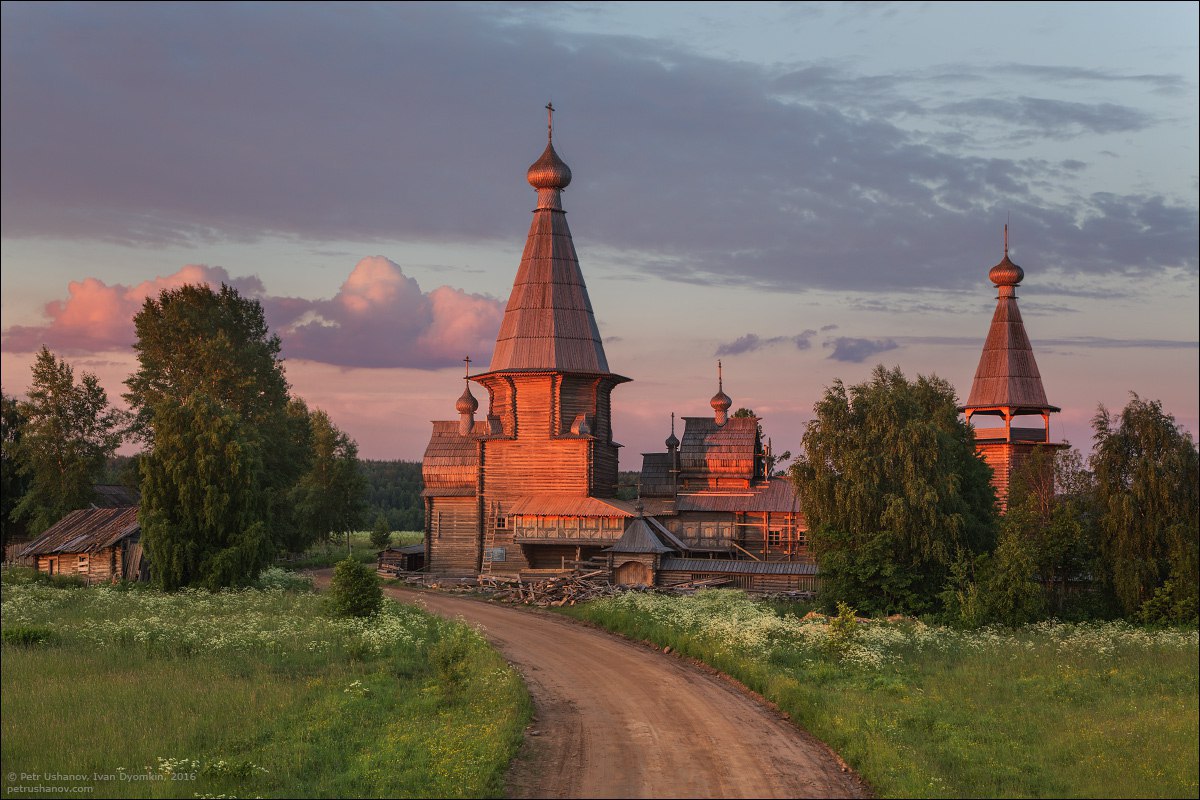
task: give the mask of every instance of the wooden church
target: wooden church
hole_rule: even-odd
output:
[[[644,456],[641,503],[617,500],[618,447],[611,426],[612,392],[630,379],[610,371],[560,197],[571,180],[571,171],[554,150],[551,126],[545,150],[526,175],[538,195],[532,222],[488,370],[464,376],[466,385],[456,404],[458,420],[436,421],[423,460],[427,566],[430,571],[459,577],[484,573],[526,577],[568,569],[583,561],[608,564],[619,583],[680,583],[721,574],[746,588],[797,588],[811,583],[816,572],[804,543],[805,525],[789,483],[769,476],[757,418],[731,418],[720,375],[711,417],[685,417],[682,441],[670,433],[665,452]],[[486,411],[477,420],[480,404],[472,392],[472,382],[486,390]]]
[[[960,410],[970,424],[975,417],[999,417],[992,426],[975,428],[977,450],[993,471],[993,482],[1001,510],[1006,509],[1010,480],[1013,472],[1039,448],[1061,448],[1067,445],[1051,441],[1050,416],[1061,409],[1048,403],[1042,380],[1017,302],[1016,288],[1024,278],[1024,270],[1008,258],[1007,225],[1003,260],[989,271],[989,279],[998,291],[997,304],[967,402]],[[1040,417],[1041,425],[1013,425],[1018,417]]]

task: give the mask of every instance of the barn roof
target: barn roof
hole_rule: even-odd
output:
[[[696,573],[727,574],[815,575],[819,573],[816,564],[797,562],[739,560],[725,559],[664,558],[660,565],[660,570],[669,571],[682,571]]]
[[[998,289],[998,301],[964,410],[1003,408],[1021,412],[1059,411],[1057,407],[1049,405],[1031,345],[1017,303],[1015,290],[1025,272],[1009,260],[1006,247],[1004,260],[988,273]]]
[[[589,517],[632,517],[635,513],[631,504],[625,501],[609,498],[599,498],[588,496],[565,496],[557,494],[544,493],[521,496],[515,499],[503,512],[509,515],[574,516]]]
[[[754,512],[797,512],[801,510],[794,486],[789,480],[782,478],[773,478],[764,484],[750,489],[736,492],[722,491],[708,491],[689,493],[680,493],[676,499],[676,510],[680,512],[687,511]]]
[[[127,537],[141,532],[137,517],[138,507],[80,509],[69,513],[31,542],[22,550],[22,555],[31,556],[61,553],[76,553],[95,552],[112,546]]]
[[[757,452],[757,433],[758,419],[753,417],[731,417],[722,425],[718,425],[713,417],[684,417],[685,427],[680,449],[680,465],[683,472],[688,473],[731,474],[752,478]]]
[[[545,370],[609,374],[609,368],[564,211],[561,206],[561,191],[570,180],[570,169],[560,160],[551,145],[530,169],[529,181],[538,190],[538,200],[524,250],[495,346],[489,371]]]
[[[93,486],[95,496],[90,506],[98,508],[136,507],[140,502],[140,494],[137,489],[117,484],[98,484]]]
[[[675,485],[672,479],[670,468],[671,453],[645,453],[643,457],[643,463],[639,479],[641,494],[648,496],[665,496],[673,494]]]
[[[617,542],[608,549],[615,553],[654,553],[658,554],[673,552],[673,548],[666,545],[661,541],[657,533],[645,517],[637,516],[626,528],[623,534]]]

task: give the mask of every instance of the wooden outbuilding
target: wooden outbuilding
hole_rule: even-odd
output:
[[[394,576],[404,572],[416,572],[423,571],[425,566],[425,544],[422,542],[417,544],[395,548],[389,547],[377,553],[377,570],[380,574]]]
[[[68,514],[26,546],[22,555],[31,560],[39,571],[52,575],[75,575],[90,583],[111,582],[121,580],[145,580],[148,576],[148,566],[142,556],[137,507],[127,507],[81,509]]]

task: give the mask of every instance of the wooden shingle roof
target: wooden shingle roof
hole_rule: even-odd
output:
[[[561,180],[549,180],[535,169],[545,156],[531,168],[529,181],[538,189],[538,203],[492,356],[490,371],[543,370],[607,374],[609,368],[560,198]],[[571,174],[563,164],[567,182]]]
[[[753,512],[797,512],[801,511],[794,485],[790,480],[783,478],[772,478],[764,484],[753,487],[748,490],[735,492],[721,491],[707,491],[688,493],[680,493],[676,499],[676,511]]]
[[[1061,410],[1048,404],[1042,381],[1017,303],[1016,288],[1024,278],[1024,270],[1009,259],[1008,250],[1008,231],[1005,225],[1005,250],[1003,260],[989,271],[989,279],[998,289],[998,301],[966,404],[961,410],[994,413],[1001,409],[1011,413],[1037,413]]]
[[[757,419],[752,417],[731,417],[722,425],[718,425],[712,417],[684,417],[685,427],[680,449],[680,465],[683,472],[691,474],[717,474],[741,476],[749,479],[753,476],[757,451]]]
[[[582,496],[567,496],[549,493],[541,493],[522,496],[512,501],[504,512],[510,515],[574,516],[587,517],[633,517],[635,513],[631,503],[617,499]]]
[[[673,548],[664,544],[646,518],[639,516],[630,523],[618,541],[609,549],[615,553],[653,553],[657,554],[673,552]]]
[[[459,421],[434,421],[432,435],[422,458],[423,496],[474,496],[478,470],[478,438],[486,435],[487,427],[486,421],[477,421],[471,435],[465,436],[459,434]]]
[[[140,526],[137,519],[138,507],[80,509],[69,513],[31,542],[24,548],[22,555],[31,556],[61,553],[69,554],[95,552],[112,546],[128,536],[140,533]]]

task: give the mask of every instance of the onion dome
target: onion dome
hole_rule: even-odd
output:
[[[466,385],[463,393],[456,402],[456,411],[460,414],[466,414],[473,415],[478,409],[479,403],[470,391],[469,385]]]
[[[570,184],[572,177],[570,168],[563,162],[554,149],[552,143],[548,142],[546,149],[540,157],[529,168],[527,175],[528,182],[536,189],[553,189],[560,190],[564,189]]]
[[[681,443],[675,434],[675,414],[672,412],[671,419],[671,431],[669,437],[664,441],[668,451],[672,451],[678,448]]]
[[[1004,256],[1001,262],[989,270],[989,279],[996,287],[1014,287],[1020,284],[1024,277],[1023,269],[1010,260],[1008,253],[1008,224],[1004,228]]]
[[[721,372],[721,362],[718,362],[719,378],[719,386],[718,391],[712,398],[710,402],[711,407],[721,416],[732,406],[732,399],[723,392],[723,380]]]
[[[1006,252],[1003,260],[989,271],[989,280],[998,287],[1005,286],[1017,286],[1024,279],[1024,271],[1020,266],[1011,261]]]

